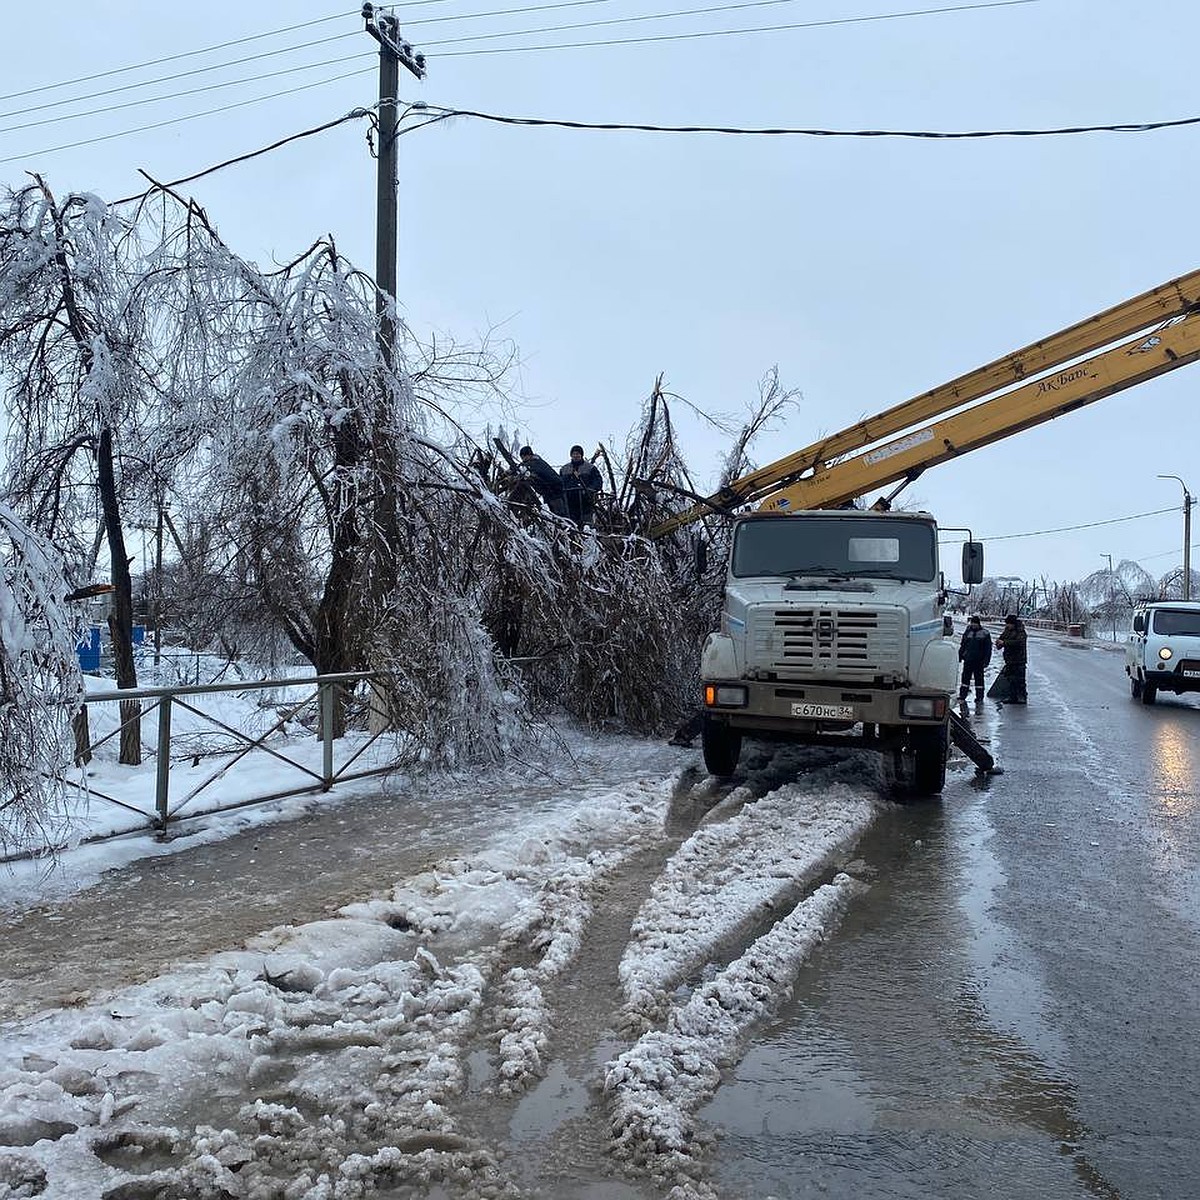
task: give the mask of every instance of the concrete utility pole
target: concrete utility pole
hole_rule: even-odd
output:
[[[1183,491],[1184,537],[1183,546],[1183,572],[1182,595],[1184,601],[1190,600],[1191,582],[1190,550],[1191,546],[1191,509],[1195,502],[1195,498],[1190,493],[1184,481],[1179,476],[1159,474],[1158,478],[1170,478],[1179,482]]]
[[[394,350],[395,324],[388,312],[388,303],[396,297],[397,227],[397,147],[399,65],[403,66],[419,79],[425,77],[425,58],[400,36],[399,22],[395,14],[370,3],[364,3],[362,10],[367,32],[380,44],[378,127],[377,229],[376,261],[377,309],[380,323],[379,344],[385,363],[391,366]]]

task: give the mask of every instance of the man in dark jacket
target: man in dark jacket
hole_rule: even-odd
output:
[[[519,452],[522,468],[526,473],[532,486],[542,498],[553,513],[566,516],[563,482],[558,473],[542,458],[534,453],[530,446],[522,446]]]
[[[1003,631],[996,641],[996,647],[1002,650],[1004,661],[1003,673],[1008,684],[1009,702],[1023,705],[1027,703],[1026,671],[1027,667],[1027,634],[1022,621],[1014,614],[1009,614],[1005,618]]]
[[[977,616],[972,616],[961,639],[958,656],[962,664],[962,680],[959,693],[959,701],[965,701],[973,678],[974,682],[976,703],[982,703],[984,696],[984,670],[990,662],[992,651],[991,635],[982,626],[981,619]]]
[[[585,462],[582,445],[573,445],[570,451],[570,461],[560,468],[568,514],[579,528],[593,525],[596,498],[602,487],[602,478],[594,463]]]

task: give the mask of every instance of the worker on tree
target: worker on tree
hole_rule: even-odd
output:
[[[594,520],[596,498],[602,488],[602,478],[594,463],[585,462],[582,445],[573,445],[570,451],[570,461],[559,469],[563,483],[568,514],[578,527],[591,526]]]
[[[566,515],[563,481],[551,465],[535,453],[530,446],[522,446],[519,452],[522,467],[528,477],[531,484],[555,515]]]

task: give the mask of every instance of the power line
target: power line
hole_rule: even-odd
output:
[[[191,70],[124,85],[83,96],[50,102],[0,114],[0,120],[70,104],[89,102],[109,96],[157,84],[208,73],[272,57],[282,53],[289,53],[359,36],[359,30],[296,45],[285,50],[273,50]]]
[[[209,65],[186,72],[178,72],[83,95],[50,101],[0,114],[0,120],[73,104],[89,102],[109,96],[187,77],[216,71],[359,36],[359,30]],[[0,95],[1,102],[117,75],[248,43],[359,14],[355,11],[324,18],[288,28],[255,35],[218,44],[199,50],[185,52],[56,84],[50,84],[7,95]],[[407,21],[406,25],[429,24],[450,21],[463,21],[609,3],[613,0],[559,0],[553,3]],[[422,3],[440,3],[446,0],[422,0]],[[171,95],[178,96],[190,94],[182,91]],[[195,91],[214,90],[210,86]],[[265,75],[255,78],[268,78],[273,76]],[[772,0],[777,3],[785,0]]]
[[[1040,0],[987,0],[987,2],[850,18],[839,18],[745,29],[697,32],[648,38],[627,39],[620,42],[603,42],[585,43],[591,45],[624,44],[645,41],[672,40],[762,32],[808,29],[877,22],[984,9],[1008,7],[1040,2]],[[749,0],[745,2],[659,14],[618,18],[608,20],[461,37],[442,41],[422,42],[426,48],[463,42],[564,31],[684,16],[706,14],[787,2],[792,0]],[[529,49],[566,48],[560,47],[507,47],[507,52]]]
[[[602,3],[611,3],[613,0],[559,0],[559,2],[553,3],[433,18],[422,18],[404,21],[404,28],[408,30],[412,26],[487,18],[487,17],[504,16],[566,8],[582,7]]]
[[[858,24],[1030,4],[1041,0],[988,0],[978,3],[746,29],[673,34],[658,38],[623,39],[553,46],[500,48],[494,51],[472,51],[468,53],[500,53],[521,50],[567,49],[580,46],[630,44],[643,41],[670,40]],[[206,74],[359,36],[354,31],[131,83],[0,113],[0,121],[73,104],[91,103],[108,96]],[[625,23],[675,18],[792,2],[796,0],[745,0],[735,3],[614,19],[468,36],[430,43],[434,46],[605,26]],[[555,3],[494,10],[407,22],[414,25],[454,20],[469,20],[610,2],[612,0],[559,0]],[[200,50],[169,56],[133,67],[116,69],[71,82],[84,82],[257,40],[273,35],[260,34]],[[15,93],[0,100],[13,99],[70,84],[57,84]],[[348,15],[339,13],[337,18],[325,18],[296,27],[319,24]],[[34,122],[12,128],[33,128]],[[196,91],[215,90],[211,86]],[[423,0],[429,4],[442,0]],[[171,96],[188,95],[181,91]]]
[[[1058,534],[1126,522],[1165,514],[1179,512],[1179,505],[1172,507],[1093,522],[1063,527],[1000,535],[991,535],[983,536],[979,540],[990,542],[1019,539]],[[964,539],[945,539],[948,543],[953,544]]]
[[[361,9],[343,11],[324,17],[231,40],[192,50],[169,55],[92,74],[43,85],[17,92],[0,95],[1,102],[119,75],[222,50],[274,37],[290,35],[300,30],[343,19],[361,16]],[[427,7],[433,4],[449,2],[447,0],[413,0],[405,5],[406,9]],[[607,0],[571,0],[572,4],[609,2]],[[446,19],[469,19],[473,15],[490,16],[504,13],[486,13]],[[544,6],[550,8],[571,6],[563,3]],[[288,53],[295,48],[289,47],[273,53]],[[516,12],[535,11],[522,8],[509,11]]]
[[[80,119],[266,80],[298,72],[318,69],[373,57],[374,51],[319,62],[302,64],[276,71],[140,99],[66,115],[60,115],[0,128],[0,135]],[[564,29],[586,28],[616,24],[664,19],[797,2],[794,0],[743,0],[738,3],[561,26],[461,37],[427,45],[438,45],[477,40],[484,40]],[[461,20],[611,2],[611,0],[567,0],[559,3],[433,19],[433,21]],[[0,119],[79,102],[80,96],[67,100],[52,102],[7,114],[0,114]],[[101,97],[150,85],[161,80],[153,80],[123,86],[86,98],[93,100]],[[357,35],[345,34],[307,45],[324,44]],[[237,64],[230,63],[201,68],[193,75]],[[268,57],[289,51],[272,51],[254,58]]]
[[[170,55],[69,80],[44,85],[18,92],[0,95],[0,102],[21,98],[26,96],[105,78],[221,50],[271,37],[275,37],[347,17],[359,15],[357,9],[344,12],[298,24],[217,44],[202,48]]]
[[[372,109],[357,108],[340,117],[315,127],[287,136],[257,150],[245,153],[184,177],[160,184],[156,183],[149,189],[131,196],[112,201],[110,205],[120,205],[140,200],[157,188],[170,189],[196,180],[231,166],[244,162],[280,148],[285,145],[321,133],[351,120],[375,117]]]
[[[182,123],[244,107],[349,79],[374,72],[374,66],[307,84],[192,114],[105,135],[94,135],[82,140],[34,151],[24,154],[0,158],[0,165],[88,145],[114,140],[134,134]]]
[[[1140,562],[1175,555],[1181,555],[1181,548],[1177,547],[1172,550],[1170,550],[1148,555],[1140,555],[1136,561]],[[1191,550],[1200,550],[1200,542],[1191,543]]]
[[[83,112],[59,115],[17,125],[0,128],[0,135],[48,125],[58,125],[71,120],[77,120],[152,104],[266,80],[292,74],[365,59],[373,59],[377,56],[373,50],[361,53],[318,62],[299,65],[281,70],[208,85],[183,91],[134,100],[119,104],[90,109]]]
[[[920,139],[978,139],[1004,137],[1047,137],[1099,132],[1143,132],[1200,124],[1200,116],[1160,121],[1035,129],[1009,129],[961,131],[903,130],[868,129],[860,130],[841,130],[822,128],[787,127],[673,126],[643,123],[599,122],[506,116],[472,110],[464,110],[417,102],[411,108],[436,113],[443,117],[464,117],[513,126],[551,127],[575,130],[761,136],[802,136],[858,138],[886,137]],[[504,50],[462,52],[458,53],[500,53]]]

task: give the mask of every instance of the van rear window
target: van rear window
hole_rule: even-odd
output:
[[[1154,610],[1153,632],[1160,635],[1171,636],[1200,636],[1200,611],[1158,609]]]

